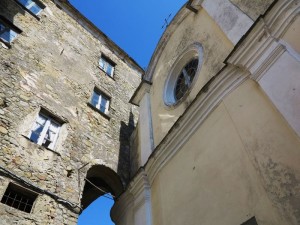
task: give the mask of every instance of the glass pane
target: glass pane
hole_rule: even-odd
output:
[[[4,25],[0,24],[0,32],[3,31],[4,31],[5,27]]]
[[[30,11],[36,15],[38,15],[41,11],[42,10],[38,5],[34,3],[30,8]]]
[[[30,5],[31,2],[32,4],[32,1],[30,0],[19,0],[20,3],[26,7]]]
[[[38,115],[38,117],[36,121],[38,123],[42,125],[46,125],[45,124],[47,120],[47,118],[46,117],[42,115]]]
[[[52,120],[49,128],[49,130],[50,130],[54,133],[58,133],[58,131],[59,127],[61,126],[53,121]]]
[[[45,126],[39,125],[41,124],[36,124],[36,126],[34,130],[33,129],[31,133],[30,140],[31,140],[36,143],[37,143],[40,135],[44,127]]]
[[[10,42],[10,35],[9,31],[3,31],[5,32],[1,33],[0,37],[7,42]]]
[[[9,32],[9,42],[11,42],[17,37],[17,33],[11,30]]]
[[[91,104],[96,107],[98,104],[99,98],[99,94],[98,94],[95,92],[94,92],[91,100]]]
[[[105,67],[105,62],[103,58],[100,58],[99,63],[100,68],[104,69]]]
[[[37,143],[41,133],[43,130],[44,126],[46,122],[46,118],[43,116],[39,115],[37,119],[31,132],[30,139],[31,140],[36,143]]]
[[[106,71],[109,76],[112,76],[112,69],[113,69],[112,65],[108,64],[107,67],[107,71]]]
[[[47,131],[46,132],[43,142],[43,146],[49,147],[51,143],[53,145],[56,140],[57,135],[60,125],[56,123],[53,121],[51,121],[50,125]]]
[[[106,105],[108,101],[105,97],[102,96],[101,102],[100,105],[100,110],[103,112],[107,111],[106,110]]]

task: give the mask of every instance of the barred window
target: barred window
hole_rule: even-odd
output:
[[[30,213],[33,207],[33,205],[38,195],[38,194],[27,189],[12,183],[10,183],[3,196],[1,202],[2,203],[19,210],[28,213]]]

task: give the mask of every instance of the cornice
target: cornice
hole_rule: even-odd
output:
[[[94,37],[102,42],[120,58],[127,63],[136,70],[142,75],[145,73],[144,69],[130,56],[120,47],[105,34],[88,19],[77,10],[69,1],[70,0],[52,0],[56,5],[64,11],[80,25],[86,30],[94,36]]]
[[[130,103],[134,105],[139,106],[141,100],[146,93],[149,93],[152,83],[146,80],[142,80],[142,81],[134,93],[129,102]]]
[[[239,45],[226,61],[227,63],[235,65],[244,69],[251,73],[251,78],[258,81],[263,75],[276,61],[286,50],[287,46],[280,39],[288,28],[292,21],[299,15],[300,9],[300,1],[279,0],[268,13],[264,18],[259,18],[252,30],[244,40]]]
[[[152,184],[156,176],[161,169],[181,148],[197,130],[215,108],[217,107],[224,97],[237,87],[248,78],[248,73],[237,68],[229,65],[222,70],[209,84],[208,91],[204,90],[200,92],[191,106],[186,112],[173,126],[165,138],[157,147],[150,157],[145,167],[145,170],[148,175],[150,185]]]
[[[135,196],[141,195],[139,194],[144,191],[145,188],[150,188],[149,181],[148,182],[148,177],[144,169],[141,169],[140,171],[133,181],[133,182],[130,183],[129,188],[130,192]]]
[[[128,211],[129,207],[135,210],[144,205],[145,205],[145,202],[149,202],[151,197],[150,190],[150,186],[147,175],[144,170],[145,169],[141,168],[138,173],[131,182],[127,189],[117,200],[111,210],[111,219],[112,217],[114,222],[120,221]]]
[[[121,195],[119,199],[117,199],[110,212],[110,215],[115,224],[119,224],[119,221],[121,221],[126,213],[128,212],[128,208],[133,206],[134,197],[133,196],[128,190]]]

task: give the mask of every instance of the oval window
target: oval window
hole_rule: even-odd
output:
[[[195,82],[199,74],[201,65],[202,65],[203,52],[201,44],[197,43],[188,47],[175,62],[172,67],[169,75],[166,81],[164,95],[164,100],[165,104],[169,106],[173,106],[184,100],[185,97],[187,96]]]

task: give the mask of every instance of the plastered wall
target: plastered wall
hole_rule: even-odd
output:
[[[300,154],[299,150],[300,144],[299,140],[285,120],[280,115],[268,98],[254,81],[248,80],[223,100],[207,119],[183,147],[161,171],[156,177],[152,185],[152,202],[153,224],[163,225],[172,224],[185,224],[189,225],[198,224],[241,224],[254,215],[260,225],[277,224],[298,224],[300,219],[299,210],[299,179],[300,169],[299,162]]]
[[[151,94],[151,106],[153,125],[154,144],[157,146],[175,122],[182,114],[190,104],[201,89],[224,65],[223,62],[233,48],[232,43],[228,40],[226,36],[204,9],[202,9],[196,14],[191,13],[184,19],[170,38],[162,54],[154,72],[153,83],[150,94]],[[202,43],[203,49],[203,63],[199,77],[190,93],[183,103],[175,107],[176,108],[166,106],[163,99],[163,92],[165,87],[165,83],[171,69],[175,61],[187,47],[196,42]]]

